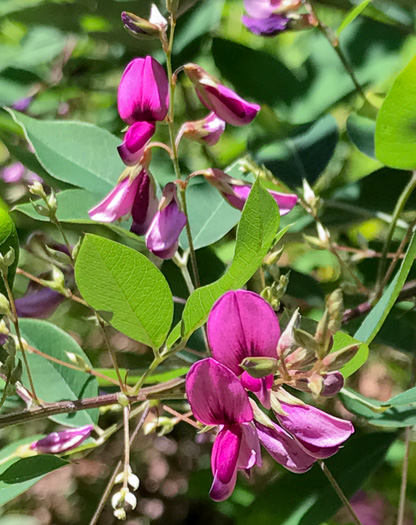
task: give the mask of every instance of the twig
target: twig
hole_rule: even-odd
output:
[[[330,471],[326,465],[322,460],[318,459],[317,461],[326,477],[333,488],[346,508],[350,515],[353,521],[357,525],[363,525],[359,519],[353,509],[350,503]]]
[[[187,414],[182,414],[173,409],[167,405],[163,405],[163,410],[178,418],[181,421],[183,421],[187,423],[197,429],[200,430],[200,426],[195,422],[189,418],[189,415],[192,415],[192,412],[188,412]]]

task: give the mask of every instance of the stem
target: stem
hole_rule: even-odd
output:
[[[368,103],[368,101],[362,87],[358,81],[352,68],[343,52],[340,47],[339,38],[333,33],[331,29],[327,26],[320,20],[314,7],[311,2],[306,2],[305,0],[304,4],[309,13],[313,16],[316,21],[318,28],[323,35],[328,41],[338,56],[345,70],[350,77],[355,87],[357,92],[362,98],[365,103]]]
[[[166,405],[163,405],[163,410],[173,415],[179,420],[187,423],[195,428],[199,431],[201,428],[199,424],[189,418],[190,415],[192,415],[192,412],[188,412],[187,414],[182,414],[178,412],[170,407]]]
[[[101,514],[110,495],[113,488],[116,477],[119,472],[123,461],[119,460],[107,484],[103,494],[100,500],[97,508],[89,524],[90,525],[96,525]],[[141,417],[137,425],[132,434],[129,443],[130,448],[135,440],[139,431],[143,425],[146,419],[149,412],[149,405],[147,404]]]
[[[14,299],[13,294],[8,281],[7,276],[3,271],[2,276],[3,280],[7,293],[12,313],[12,321],[15,328],[17,338],[22,355],[26,370],[30,387],[32,397],[35,403],[39,403],[39,400],[36,394],[32,376],[30,370],[29,364],[27,358],[26,352],[21,335],[18,317]]]
[[[165,358],[160,356],[154,358],[153,362],[151,363],[149,367],[136,384],[133,389],[132,392],[133,395],[137,395],[140,391],[148,376],[163,362]]]
[[[129,422],[130,406],[128,406],[123,408],[123,418],[124,440],[124,467],[123,488],[128,490],[128,480],[130,464],[130,454],[129,431]]]
[[[186,285],[190,294],[192,294],[194,290],[194,286],[190,275],[188,269],[187,264],[190,251],[185,251],[181,258],[177,252],[174,257],[173,261],[179,268],[181,272]]]
[[[353,522],[357,525],[363,525],[359,519],[355,513],[350,503],[340,487],[326,465],[322,460],[318,459],[317,461],[326,477],[333,488],[348,511],[351,517]]]
[[[335,256],[339,263],[341,267],[342,267],[351,275],[355,282],[358,287],[358,288],[363,295],[369,295],[369,291],[349,266],[340,256],[337,252],[334,245],[330,241],[330,249],[331,253]]]
[[[405,436],[405,451],[403,461],[402,469],[402,473],[399,504],[397,521],[397,525],[404,525],[406,501],[407,479],[408,475],[409,455],[410,440],[411,436],[411,431],[412,427],[406,427]],[[412,360],[412,365],[411,378],[409,388],[413,388],[415,384],[416,368],[416,356],[414,356]]]
[[[416,171],[414,171],[408,183],[402,192],[397,202],[395,207],[385,243],[384,243],[382,255],[379,265],[377,279],[377,298],[381,295],[383,289],[382,287],[387,255],[396,226],[399,217],[412,193],[416,187]]]
[[[24,423],[49,417],[60,414],[77,412],[83,410],[113,405],[119,405],[119,392],[112,394],[107,394],[90,398],[86,398],[70,401],[64,401],[53,403],[46,403],[41,406],[37,406],[29,410],[0,416],[0,429],[17,424]],[[136,395],[129,395],[127,398],[131,404],[145,401],[153,399],[177,399],[184,400],[184,394],[179,391],[171,391],[171,390],[184,384],[184,379],[179,378],[165,382],[163,385],[158,385],[150,387],[142,388],[140,393]]]
[[[170,100],[169,111],[167,120],[172,154],[172,160],[177,180],[181,180],[181,175],[179,163],[178,151],[175,138],[174,129],[174,102],[175,82],[173,74],[171,57],[172,55],[173,44],[176,21],[173,15],[171,13],[170,20],[170,26],[169,45],[166,51],[165,50],[169,85],[169,92]],[[185,225],[190,255],[195,287],[196,288],[200,287],[200,282],[197,263],[189,221],[185,191],[185,190],[181,188],[180,194],[183,211],[187,220]]]
[[[121,376],[120,370],[118,365],[116,356],[108,338],[105,328],[105,324],[102,318],[95,312],[96,318],[100,326],[101,330],[107,349],[110,354],[115,371],[118,379],[118,383],[122,392],[126,394],[127,388]]]
[[[73,265],[74,265],[75,262],[73,258],[72,251],[72,247],[69,242],[67,238],[63,228],[59,220],[58,220],[55,215],[52,219],[51,217],[51,222],[56,226],[59,231],[68,250],[69,254],[69,256]]]

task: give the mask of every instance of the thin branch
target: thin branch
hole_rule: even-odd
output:
[[[189,415],[192,415],[192,412],[188,412],[187,414],[182,414],[173,409],[167,405],[163,405],[163,410],[173,415],[181,421],[185,422],[197,429],[200,430],[201,427],[194,421],[189,418]]]

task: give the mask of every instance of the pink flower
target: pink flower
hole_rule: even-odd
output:
[[[66,430],[58,432],[54,432],[49,434],[45,437],[31,444],[30,448],[40,453],[49,454],[59,454],[77,448],[83,441],[89,437],[93,429],[93,425],[87,425],[85,426]]]
[[[165,119],[169,105],[169,89],[167,76],[162,66],[154,59],[150,55],[143,58],[137,58],[131,61],[127,66],[123,74],[119,85],[118,94],[118,108],[120,116],[124,121],[131,125],[139,121],[161,121]]]
[[[311,26],[312,22],[310,15],[297,15],[295,12],[302,4],[301,0],[245,0],[244,5],[249,16],[243,15],[242,20],[243,24],[254,34],[269,37],[274,36],[288,29],[304,29]]]
[[[142,121],[144,122],[136,122],[129,128],[124,137],[124,142],[117,148],[122,161],[128,166],[136,165],[142,157],[144,149],[147,144],[154,134],[155,132],[155,124],[151,122]]]
[[[31,171],[27,170],[23,164],[19,162],[15,162],[5,167],[0,171],[0,175],[4,182],[9,183],[14,183],[26,181],[27,182],[32,183],[36,181],[42,182],[42,179],[35,173]]]
[[[221,170],[212,168],[205,173],[205,179],[212,185],[217,188],[230,205],[240,210],[242,210],[251,190],[251,185],[239,180],[234,179]],[[276,192],[271,190],[267,190],[279,206],[280,215],[283,216],[289,213],[297,203],[298,199],[297,195],[293,194]]]
[[[150,225],[146,235],[146,244],[148,249],[157,256],[163,259],[169,259],[173,257],[177,250],[179,236],[186,223],[186,216],[180,209],[179,202],[177,196],[176,187],[174,183],[168,183],[163,190],[163,195],[159,205],[159,209],[155,215]]]
[[[235,126],[241,126],[251,123],[261,108],[258,104],[250,103],[242,98],[230,89],[219,83],[201,67],[196,64],[190,63],[184,66],[184,71],[192,82],[201,101],[209,110],[214,112],[219,118],[226,122]]]
[[[266,18],[262,19],[255,18],[243,15],[242,21],[246,28],[252,33],[256,35],[270,37],[275,36],[289,28],[292,21],[293,20],[289,17],[283,15],[273,14]]]
[[[246,470],[251,468],[256,464],[261,464],[260,446],[256,430],[252,424],[253,414],[247,393],[233,372],[213,359],[209,358],[195,363],[188,373],[186,380],[186,393],[194,415],[203,425],[218,425],[220,429],[215,441],[211,456],[211,469],[214,477],[210,492],[210,497],[216,501],[222,501],[228,498],[234,489],[238,470]]]
[[[277,12],[281,11],[282,7],[289,3],[295,4],[296,3],[300,4],[300,1],[289,2],[286,0],[244,0],[244,5],[245,9],[250,16],[254,18],[265,18]]]
[[[139,235],[145,235],[151,224],[158,210],[158,200],[156,196],[155,185],[153,178],[148,174],[147,170],[143,170],[139,176],[139,181],[131,212],[133,220],[131,231]]]
[[[260,379],[253,378],[248,373],[243,371],[240,365],[245,357],[264,357],[277,358],[277,347],[280,335],[280,327],[275,313],[269,304],[257,294],[247,291],[239,290],[225,293],[214,305],[209,315],[207,326],[208,339],[214,359],[225,365],[236,375],[241,377],[241,381],[244,387],[254,392],[266,408],[270,408],[270,390],[273,383],[273,375]]]
[[[179,133],[180,138],[183,136],[187,138],[209,146],[216,145],[225,129],[225,122],[218,117],[217,117],[215,113],[211,112],[203,119],[195,121],[186,122],[182,127]]]
[[[306,453],[317,459],[325,459],[335,454],[339,450],[341,445],[353,434],[354,428],[351,422],[335,417],[320,410],[312,406],[304,404],[293,404],[280,401],[281,406],[286,415],[276,412],[276,417],[283,428],[291,434]]]
[[[139,184],[139,177],[136,177],[132,180],[128,177],[117,184],[113,190],[98,204],[88,212],[89,215],[93,220],[101,222],[113,222],[130,213],[132,208]]]

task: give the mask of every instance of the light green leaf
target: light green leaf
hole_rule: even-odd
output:
[[[227,272],[217,281],[194,291],[189,298],[185,306],[182,317],[185,339],[204,323],[213,304],[226,291],[240,288],[252,277],[275,240],[280,221],[278,208],[274,200],[267,191],[261,187],[258,179],[252,187],[249,197],[245,205],[238,228],[236,247],[233,261]],[[180,337],[180,328],[178,325],[170,335],[168,341],[168,347]],[[285,233],[284,229],[279,235],[279,239]]]
[[[5,255],[12,247],[15,254],[15,259],[12,265],[9,267],[7,280],[11,288],[13,284],[19,256],[19,242],[15,226],[12,220],[7,212],[0,208],[0,254]],[[7,296],[7,292],[2,278],[0,276],[0,292]]]
[[[377,158],[386,165],[395,168],[412,170],[416,168],[416,55],[402,72],[398,75],[379,112],[376,125],[375,144]]]
[[[107,131],[89,123],[72,121],[45,121],[34,119],[16,111],[8,110],[16,122],[21,125],[27,138],[34,148],[37,157],[41,164],[51,176],[57,179],[92,191],[101,196],[109,192],[114,186],[125,167],[116,150],[121,141]]]
[[[36,392],[40,399],[46,402],[54,402],[66,400],[76,400],[82,398],[98,396],[98,383],[95,377],[80,371],[74,370],[49,360],[37,354],[28,352],[27,356]],[[87,365],[91,365],[89,359],[74,339],[60,328],[46,321],[25,318],[20,320],[20,326],[23,337],[29,345],[54,358],[70,363],[66,352],[71,352],[82,357]],[[95,424],[98,420],[98,409],[81,411],[70,414],[62,414],[50,417],[55,421],[68,426],[81,426],[89,424]],[[29,389],[29,384],[25,369],[23,367],[22,383]]]
[[[96,310],[108,312],[112,315],[109,321],[115,328],[124,334],[153,348],[157,348],[162,345],[171,326],[173,314],[173,298],[168,284],[162,273],[146,257],[132,249],[104,238],[95,235],[87,234],[82,244],[76,263],[75,274],[77,283],[80,291],[85,300]]]
[[[360,4],[349,11],[349,12],[346,16],[343,21],[340,25],[337,31],[338,36],[339,34],[359,16],[370,3],[373,0],[363,0]]]
[[[413,264],[416,254],[416,233],[414,233],[409,245],[404,259],[398,271],[381,298],[367,316],[355,334],[354,338],[369,345],[373,340],[379,331],[398,297]]]
[[[414,403],[416,403],[416,387],[414,387],[410,389],[395,396],[385,403],[383,403],[383,404],[391,406],[395,406],[406,405]]]
[[[56,456],[46,455],[42,455],[23,459],[17,458],[13,458],[8,461],[1,463],[14,453],[18,447],[31,443],[45,436],[32,436],[21,440],[15,441],[3,448],[0,452],[0,483],[0,507],[27,490],[46,475],[50,472],[68,464],[68,462]]]
[[[343,332],[337,332],[334,337],[333,345],[330,352],[335,352],[341,349],[356,343],[360,345],[358,350],[355,356],[345,365],[339,370],[345,378],[349,377],[359,369],[366,361],[368,359],[369,351],[368,345],[364,343],[360,344],[360,341]]]

